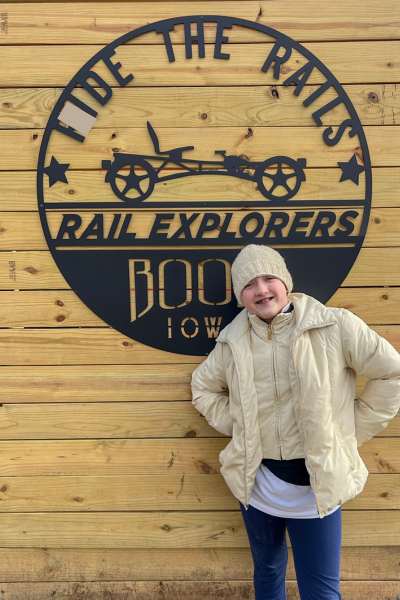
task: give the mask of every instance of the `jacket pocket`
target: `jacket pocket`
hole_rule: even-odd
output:
[[[349,471],[354,471],[356,467],[356,454],[355,456],[356,449],[352,447],[351,440],[347,439],[343,434],[338,426],[335,431],[337,439],[337,443],[339,444],[341,450],[347,461],[349,467]],[[354,438],[354,444],[356,444],[356,440]]]
[[[316,473],[315,472],[311,472],[313,473],[310,473],[310,484],[311,488],[313,491],[317,489],[318,483],[318,478]]]

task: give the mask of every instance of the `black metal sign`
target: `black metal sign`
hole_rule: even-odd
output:
[[[49,248],[65,278],[84,303],[111,326],[143,344],[177,353],[199,355],[209,352],[219,331],[238,311],[230,284],[230,265],[242,246],[249,243],[269,244],[282,252],[294,277],[295,288],[326,302],[346,277],[362,245],[368,222],[371,198],[371,170],[368,149],[361,123],[347,94],[329,70],[308,49],[274,29],[241,19],[217,16],[190,16],[164,20],[132,31],[102,49],[80,69],[61,94],[46,127],[38,159],[37,182],[40,217]],[[127,90],[146,85],[145,65],[130,68],[128,56],[134,56],[136,43],[146,41],[146,36],[158,36],[165,69],[175,83],[180,73],[200,70],[199,63],[206,58],[234,74],[239,67],[237,47],[230,38],[239,30],[253,30],[261,41],[252,68],[259,86],[274,84],[287,88],[309,122],[304,135],[313,135],[312,147],[320,145],[325,171],[316,168],[318,160],[308,156],[310,146],[304,138],[304,152],[292,153],[283,110],[279,140],[270,140],[270,130],[260,119],[256,131],[247,134],[257,140],[247,156],[231,147],[232,143],[224,139],[225,128],[208,128],[208,149],[211,145],[215,156],[206,155],[191,137],[191,128],[181,128],[186,139],[171,145],[164,129],[143,113],[142,126],[125,150],[115,147],[114,134],[104,141],[100,136],[102,117]],[[176,189],[190,179],[197,182],[237,180],[237,184],[246,186],[246,199],[231,196],[176,198]],[[179,71],[174,68],[184,61],[186,69]],[[172,122],[173,131],[179,131],[179,123]],[[83,149],[89,159],[81,159]],[[176,42],[179,33],[184,44]],[[160,91],[160,110],[164,102]]]

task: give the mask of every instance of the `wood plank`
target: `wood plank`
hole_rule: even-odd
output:
[[[180,355],[152,348],[126,337],[114,330],[103,328],[98,328],[80,330],[69,329],[61,330],[28,329],[22,330],[0,330],[0,352],[2,356],[1,361],[3,365],[28,365],[51,364],[57,365],[72,364],[140,364],[177,363],[198,363],[202,357]]]
[[[3,365],[44,365],[109,364],[131,364],[188,363],[195,364],[201,361],[204,357],[175,354],[152,348],[126,337],[114,330],[94,328],[90,329],[44,329],[0,330],[0,350]],[[400,349],[400,325],[383,325],[372,328],[388,340],[395,348]]]
[[[47,250],[47,245],[38,214],[29,212],[19,212],[17,217],[12,212],[0,212],[0,250]],[[364,243],[364,247],[400,246],[400,208],[377,208],[372,210]],[[148,239],[154,220],[154,214],[148,211],[135,209],[135,229],[138,239]],[[53,239],[56,239],[64,213],[60,211],[48,212],[48,221]],[[80,213],[83,223],[77,231],[78,236],[82,233],[94,216],[94,212],[85,211]],[[231,223],[232,231],[239,231],[239,221],[248,210],[235,210]],[[104,217],[105,229],[110,226],[112,218],[116,211],[114,210]],[[175,212],[175,219],[171,221],[171,233],[179,228],[177,212]],[[266,223],[268,222],[270,211],[262,209],[257,211],[264,214]],[[190,227],[195,236],[199,225],[199,219]],[[208,209],[189,209],[185,212],[204,212]],[[332,209],[339,216],[344,209]],[[360,220],[354,223],[357,230]],[[221,210],[216,210],[220,215],[225,213]],[[240,237],[238,233],[238,244],[240,244]]]
[[[270,73],[263,74],[260,70],[272,48],[272,44],[259,43],[255,44],[229,44],[230,64],[234,68],[221,69],[221,63],[213,58],[213,45],[206,45],[206,57],[202,59],[192,59],[189,70],[187,60],[179,58],[172,68],[164,68],[168,65],[164,47],[155,45],[127,45],[119,47],[115,60],[119,60],[124,67],[124,73],[132,73],[136,75],[135,86],[206,85],[263,85],[277,83]],[[0,73],[0,87],[29,87],[34,86],[49,87],[66,85],[84,64],[103,47],[98,45],[76,45],[72,46],[56,45],[35,46],[34,53],[30,46],[20,46],[18,52],[11,46],[1,46],[0,51],[0,60],[3,67]],[[400,41],[376,41],[373,45],[368,41],[349,41],[344,44],[333,42],[309,42],[307,47],[335,76],[342,84],[375,82],[390,83],[398,81],[400,76],[400,65],[396,59],[399,53]],[[294,52],[285,65],[286,72],[299,70],[298,60],[305,61]],[[316,70],[311,76],[308,83],[313,84],[322,83],[324,79]],[[107,78],[108,73],[98,65],[96,71]],[[176,54],[184,56],[182,47],[176,46]]]
[[[3,289],[18,289],[22,288],[33,289],[43,288],[58,289],[64,289],[69,287],[55,263],[49,251],[42,251],[36,252],[22,251],[21,253],[13,252],[0,252],[0,287]]]
[[[208,128],[226,126],[310,126],[310,116],[290,87],[274,86],[196,87],[168,87],[163,90],[161,106],[158,88],[127,88],[123,94],[115,95],[110,105],[106,105],[101,112],[101,122],[93,124],[95,128],[141,127],[145,120],[150,120],[155,128],[167,127],[174,123],[179,123],[181,127],[203,127]],[[8,129],[44,128],[56,101],[62,92],[62,88],[0,88],[0,128]],[[350,97],[363,125],[394,125],[400,122],[400,86],[396,84],[373,84],[345,85],[344,90]],[[344,108],[337,107],[324,116],[324,125],[339,125],[345,117]],[[328,90],[323,97],[324,104],[336,97],[333,91]],[[306,86],[303,96],[308,96],[316,90],[318,86]],[[86,100],[83,90],[77,90],[76,95]]]
[[[239,509],[238,511],[176,512],[139,512],[119,513],[107,512],[85,513],[12,513],[0,514],[0,542],[2,547],[93,548],[236,548],[247,547],[248,543]],[[400,533],[400,522],[396,511],[344,511],[343,516],[343,546],[397,546]]]
[[[71,441],[43,440],[0,442],[2,460],[0,464],[0,474],[5,476],[68,475],[111,475],[150,474],[154,476],[170,473],[177,473],[180,477],[184,474],[208,474],[217,473],[219,468],[218,454],[227,443],[224,439],[188,439],[173,440],[75,440]],[[386,448],[386,441],[381,440]]]
[[[248,128],[232,127],[223,127],[223,144],[227,153],[236,155],[245,154],[250,160],[263,161],[269,156],[282,156],[306,157],[308,167],[333,167],[337,161],[346,161],[359,149],[355,140],[344,136],[340,144],[332,149],[325,145],[318,128],[286,127],[284,137],[280,127],[263,128],[255,126],[249,134]],[[57,132],[52,136],[48,149],[48,155],[54,154],[60,162],[64,161],[71,165],[70,169],[99,169],[103,160],[113,158],[113,149],[124,153],[137,152],[145,154],[153,154],[152,146],[143,128],[115,129],[112,134],[108,129],[95,129],[86,144],[76,145],[75,141]],[[2,153],[0,160],[0,170],[19,170],[36,169],[42,130],[0,130],[0,138]],[[368,141],[373,167],[399,167],[400,143],[396,126],[386,126],[382,127],[366,126],[364,130]],[[194,128],[190,129],[190,143],[196,147],[196,154],[190,157],[205,160],[214,160],[215,145],[210,143],[210,130],[203,128]],[[162,145],[171,147],[188,143],[188,129],[164,128],[162,132]],[[118,145],[112,136],[115,133]]]
[[[400,289],[396,288],[387,288],[384,287],[380,288],[339,288],[327,304],[329,306],[339,307],[349,309],[369,324],[395,324],[399,319],[400,293]]]
[[[187,364],[160,364],[155,366],[149,365],[134,366],[128,365],[97,366],[99,365],[69,366],[65,365],[48,367],[38,366],[10,367],[0,366],[0,403],[11,402],[41,403],[44,399],[48,402],[68,402],[81,401],[85,402],[158,401],[187,401],[191,399],[190,380],[194,365]]]
[[[0,390],[0,403],[42,403],[44,399],[49,403],[60,402],[119,402],[123,401],[138,402],[160,402],[191,401],[190,378],[195,365],[186,364],[167,364],[165,365],[136,365],[134,369],[129,365],[87,365],[77,366],[65,365],[61,367],[53,366],[16,366],[0,366],[0,375],[2,383]],[[400,418],[395,418],[390,422],[389,426],[379,433],[379,437],[400,437]],[[366,381],[362,377],[357,380],[357,394],[361,393]]]
[[[29,596],[29,600],[51,600],[55,597],[78,600],[98,600],[104,598],[115,600],[125,600],[130,597],[139,600],[187,600],[200,597],[208,598],[211,600],[217,597],[222,600],[239,600],[250,597],[252,585],[249,581],[243,582],[186,582],[175,583],[171,581],[145,582],[112,582],[65,583],[2,583],[3,600],[26,600]],[[298,599],[294,590],[289,597],[290,600]],[[389,584],[385,583],[384,589],[388,589]]]
[[[35,4],[10,2],[2,4],[2,11],[6,16],[0,38],[0,43],[23,44],[28,38],[31,43],[62,44],[85,43],[109,43],[121,35],[151,22],[180,15],[201,14],[222,14],[255,21],[283,32],[297,40],[315,40],[398,39],[399,13],[397,0],[387,0],[379,5],[373,0],[357,1],[350,5],[344,0],[337,0],[333,6],[327,5],[322,12],[316,0],[303,0],[301,8],[296,0],[252,2],[236,2],[220,1],[217,7],[209,2],[179,2],[179,4],[163,2],[152,2],[150,8],[147,2],[141,2],[90,3],[74,2],[72,14],[69,2],[49,2],[39,11],[35,10]],[[246,30],[236,29],[231,32],[229,37],[234,41],[248,41],[253,38]],[[173,40],[182,43],[182,34],[178,30]],[[206,40],[211,41],[213,33],[207,27]],[[159,39],[153,35],[151,42],[159,44]]]
[[[0,378],[2,382],[0,389],[0,403],[41,403],[44,399],[48,402],[79,402],[164,401],[191,401],[190,380],[194,365],[188,364],[167,364],[165,365],[137,365],[133,368],[129,365],[98,365],[28,366],[0,366]],[[400,436],[396,419],[381,435]],[[365,383],[361,377],[358,383],[359,392]]]
[[[378,437],[395,437],[400,436],[400,415],[393,419],[385,429],[378,434]]]
[[[0,512],[40,512],[131,511],[150,511],[179,510],[196,511],[219,510],[236,510],[239,504],[229,491],[220,475],[187,475],[158,475],[83,477],[0,477]],[[391,508],[391,503],[387,501],[383,508]],[[380,479],[391,476],[375,475]],[[398,484],[400,476],[394,476]],[[385,490],[389,486],[382,486]]]
[[[219,433],[208,425],[206,421],[195,409],[189,401],[154,402],[121,402],[83,403],[74,401],[69,403],[37,403],[1,404],[0,409],[0,439],[78,439],[101,438],[105,439],[140,438],[221,437]],[[389,431],[385,430],[385,438],[400,434],[400,416]]]
[[[179,548],[247,547],[247,537],[243,529],[240,511],[188,513],[171,512],[167,513],[152,512],[126,513],[99,512],[95,513],[18,513],[0,514],[0,542],[2,547],[35,547],[60,548],[64,547],[93,548]],[[394,545],[392,535],[387,531],[387,523],[391,524],[390,515],[384,512],[378,523],[374,519],[374,524],[387,541],[378,545]]]
[[[345,287],[349,286],[396,285],[395,280],[397,279],[396,272],[399,272],[398,266],[400,263],[400,249],[396,248],[362,248],[359,255],[350,272],[342,284]]]
[[[163,202],[172,201],[184,209],[186,201],[199,200],[217,203],[221,201],[232,203],[244,201],[265,201],[265,197],[254,187],[254,182],[226,177],[219,177],[205,174],[201,177],[192,177],[172,179],[154,187],[151,197],[151,201]],[[78,208],[81,202],[92,203],[96,210],[101,209],[102,202],[109,202],[110,198],[115,200],[104,180],[104,171],[71,171],[68,175],[68,184],[60,187],[54,186],[46,191],[46,202],[52,203],[52,208],[57,208],[60,202],[74,203],[74,208]],[[358,189],[351,181],[340,182],[338,174],[335,169],[305,169],[306,180],[302,183],[295,200],[329,200],[333,202],[339,198],[358,200],[363,192],[362,188]],[[4,186],[4,200],[1,210],[37,210],[38,205],[35,192],[22,184],[19,189],[19,177],[25,178],[26,172],[19,174],[0,173],[0,193]],[[375,193],[372,204],[373,207],[394,207],[400,204],[397,198],[393,193],[396,183],[397,168],[389,168],[387,181],[380,186],[383,192],[379,194],[379,182],[374,185]],[[378,172],[388,170],[380,167]],[[168,176],[177,172],[170,170]],[[383,190],[388,187],[388,193]]]
[[[105,439],[118,438],[139,438],[222,437],[217,431],[211,428],[190,402],[122,402],[82,403],[74,402],[67,404],[62,403],[28,404],[3,404],[0,408],[0,439],[42,439],[101,438]]]
[[[182,582],[168,581],[146,582],[134,581],[121,582],[59,583],[36,583],[32,584],[16,583],[2,583],[3,596],[4,600],[25,600],[28,593],[30,600],[52,600],[57,594],[65,598],[79,600],[97,600],[101,598],[111,598],[115,600],[125,600],[132,597],[138,600],[191,600],[195,598],[203,598],[223,600],[241,600],[253,597],[253,585],[251,581],[241,581],[216,582],[202,581],[196,582],[188,581]],[[357,582],[346,582],[341,585],[341,592],[343,600],[363,600],[368,597],[378,600],[398,600],[399,584],[395,581],[372,582],[368,580]],[[287,600],[299,600],[299,593],[295,581],[288,581],[286,586]]]
[[[102,327],[106,324],[82,303],[73,291],[56,291],[48,292],[47,291],[6,291],[0,292],[0,319],[2,326],[15,327],[61,327],[65,326],[74,327],[78,326],[91,327]],[[385,293],[383,288],[381,293]]]
[[[147,580],[200,581],[205,579],[209,581],[222,581],[252,579],[252,563],[249,548],[187,549],[114,549],[104,548],[100,550],[94,549],[0,548],[0,582],[101,581]],[[360,580],[400,580],[398,565],[400,554],[400,546],[365,547],[346,547],[342,548],[341,575],[342,581],[354,580],[358,586]],[[289,580],[295,578],[292,552],[290,548],[287,576]]]
[[[44,289],[56,289],[61,290],[69,288],[48,251],[24,251],[0,252],[0,289],[4,290],[25,289],[35,290]],[[400,286],[400,275],[398,267],[400,263],[400,248],[393,247],[379,248],[367,248],[363,247],[360,252],[350,272],[343,283],[343,287],[368,286]]]
[[[188,439],[152,440],[56,440],[0,441],[0,447],[2,459],[0,466],[0,476],[30,476],[55,475],[60,476],[103,475],[142,475],[175,474],[181,475],[200,474],[206,475],[220,472],[218,454],[226,445],[227,439],[216,439],[186,438]],[[400,440],[396,438],[375,438],[362,446],[360,454],[371,473],[400,474]]]
[[[263,196],[254,186],[252,182],[226,177],[218,177],[205,175],[201,177],[189,177],[182,179],[171,180],[155,187],[151,197],[153,201],[161,202],[168,201],[180,202],[183,209],[186,201],[203,199],[209,202],[227,201],[232,202],[247,200],[263,200]],[[104,171],[77,171],[68,172],[68,185],[51,187],[46,194],[46,201],[54,203],[56,209],[59,202],[73,202],[78,204],[82,202],[93,202],[97,208],[101,208],[101,203],[110,201],[110,188],[104,185]],[[38,210],[36,191],[35,173],[25,172],[0,172],[0,193],[4,194],[1,209],[11,211]],[[339,177],[334,169],[305,169],[305,179],[296,197],[299,200],[335,200],[338,196]],[[373,207],[383,206],[390,207],[400,206],[400,201],[393,191],[396,187],[397,177],[400,185],[400,168],[374,168],[374,188]],[[358,199],[360,195],[358,188],[350,181],[340,182],[340,194],[347,199]]]
[[[400,465],[400,447],[397,442],[397,438],[392,438],[382,439],[374,438],[361,447],[360,454],[368,468],[370,473],[396,473]]]
[[[343,138],[339,146],[335,148],[335,156],[333,160],[330,150],[324,144],[316,128],[291,127],[285,128],[285,136],[282,136],[282,128],[268,128],[268,139],[263,128],[254,128],[249,136],[248,128],[226,127],[223,132],[224,144],[227,153],[238,154],[245,154],[252,160],[261,161],[267,157],[276,155],[305,156],[309,167],[331,167],[338,161],[346,161],[357,149],[354,140]],[[71,169],[99,169],[103,159],[112,158],[112,150],[117,148],[114,137],[105,129],[94,130],[87,144],[82,146],[75,146],[73,140],[56,133],[47,151],[56,155],[60,161],[68,159]],[[42,130],[0,130],[0,139],[3,149],[0,161],[0,170],[15,170],[37,169],[37,160]],[[400,144],[395,126],[374,127],[369,125],[365,128],[374,167],[399,166]],[[125,128],[113,132],[118,140],[118,150],[122,152],[140,152],[148,154],[153,152],[143,129]],[[204,160],[214,160],[214,148],[210,148],[210,132],[203,128],[190,128],[190,141],[196,148],[196,154]],[[178,130],[171,128],[165,128],[162,133],[164,146],[183,144],[187,141],[187,130]]]
[[[73,291],[37,291],[0,291],[0,321],[3,327],[83,327],[100,327],[106,324],[82,303]],[[400,304],[400,288],[342,288],[337,291],[328,303],[329,306],[346,308],[355,313],[368,323],[377,325],[382,324],[400,324],[400,316],[398,308]]]
[[[156,186],[153,192],[152,199],[159,201],[172,199],[186,201],[190,199],[218,200],[248,200],[258,198],[258,192],[245,181],[227,177],[223,178],[205,176],[204,178],[189,178],[178,181],[170,181],[168,186]],[[54,186],[48,190],[47,200],[54,202],[85,201],[94,197],[96,202],[108,201],[110,196],[107,188],[104,184],[104,173],[100,171],[76,171],[68,173],[69,186]],[[38,206],[36,192],[36,172],[14,172],[0,171],[0,194],[2,198],[1,211],[36,211]],[[383,207],[400,207],[400,195],[393,192],[400,187],[400,167],[380,167],[372,169],[373,191],[372,206],[376,208]],[[334,199],[333,193],[338,179],[333,169],[313,169],[312,184],[306,180],[297,194],[309,199]],[[342,182],[344,195],[348,198],[358,198],[358,189],[350,182]],[[310,176],[310,170],[306,169],[306,177]]]
[[[252,563],[249,550],[232,548],[216,549],[145,549],[94,549],[0,548],[0,582],[81,581],[155,580],[228,580],[252,578]],[[394,546],[372,548],[343,548],[343,556],[349,558],[344,565],[351,564],[360,578],[365,578],[366,562],[375,561],[377,570],[373,570],[372,576],[394,578],[397,573],[397,563],[398,553]],[[294,569],[290,550],[289,576],[293,577]]]
[[[345,510],[367,510],[372,509],[374,510],[383,509],[400,510],[400,499],[399,480],[397,480],[398,475],[382,474],[371,474],[368,479],[367,483],[362,493],[355,498],[344,505]]]
[[[390,326],[392,325],[384,325],[380,326],[376,326],[372,327],[378,334],[385,338],[400,352],[400,326],[399,329],[396,325]]]
[[[396,246],[400,245],[400,220],[399,216],[395,211],[397,209],[372,209],[371,212],[366,236],[363,244],[365,247],[372,246]]]
[[[237,509],[237,502],[230,492],[220,475],[187,475],[153,475],[86,477],[0,477],[0,512],[35,512],[136,511],[150,511],[179,510],[190,511],[233,510]],[[400,510],[400,475],[384,474],[374,474],[370,476],[363,493],[344,505],[344,510]]]
[[[175,583],[170,581],[148,582],[111,582],[66,583],[2,583],[3,600],[25,600],[28,596],[30,600],[51,600],[55,597],[78,600],[98,600],[104,598],[115,600],[125,600],[131,597],[140,600],[188,600],[194,597],[205,597],[211,600],[217,597],[222,600],[237,600],[250,597],[252,585],[249,581],[243,582],[216,582],[212,583],[206,582],[185,582]],[[298,596],[290,594],[290,600],[294,600]],[[384,586],[387,590],[388,583]],[[293,594],[297,593],[293,589]]]

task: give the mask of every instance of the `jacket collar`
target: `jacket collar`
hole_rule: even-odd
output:
[[[254,314],[248,314],[248,316],[252,330],[256,335],[262,339],[266,338],[268,330],[272,332],[282,334],[282,332],[293,328],[295,323],[295,317],[292,303],[291,305],[292,310],[288,312],[282,312],[275,316],[270,325],[258,317]]]
[[[298,335],[307,330],[328,326],[336,322],[332,316],[331,309],[326,308],[324,305],[314,298],[308,295],[299,293],[291,293],[288,297],[294,306],[295,326],[295,335]],[[243,309],[221,332],[217,338],[217,342],[236,343],[249,331],[250,327],[247,310]]]
[[[332,308],[328,308],[313,297],[305,294],[295,293],[288,296],[293,303],[295,313],[297,333],[301,333],[307,330],[329,326],[335,322],[332,312]]]

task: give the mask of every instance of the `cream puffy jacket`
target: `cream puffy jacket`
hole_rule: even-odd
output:
[[[368,475],[367,469],[359,455],[357,447],[383,429],[400,408],[400,356],[392,346],[352,313],[344,309],[328,308],[313,298],[304,294],[290,294],[289,299],[294,305],[295,325],[290,354],[289,376],[295,404],[295,416],[302,440],[306,462],[320,517],[326,515],[332,508],[352,498],[362,491]],[[192,381],[193,404],[215,430],[233,437],[220,454],[221,472],[227,484],[236,498],[247,507],[254,484],[256,472],[263,457],[258,417],[258,407],[253,370],[248,313],[245,309],[218,335],[216,346],[205,361],[194,371]],[[365,376],[368,381],[360,397],[355,396],[355,374]]]

